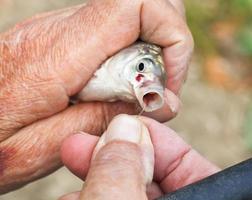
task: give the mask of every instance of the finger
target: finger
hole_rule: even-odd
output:
[[[67,107],[68,103],[68,97],[76,93],[81,90],[101,63],[119,50],[133,43],[140,35],[143,40],[152,43],[156,43],[164,48],[164,59],[168,76],[168,83],[167,87],[176,94],[181,86],[187,69],[186,66],[192,50],[192,39],[189,31],[185,23],[173,7],[166,0],[148,1],[141,0],[135,1],[103,1],[93,0],[86,5],[69,16],[62,19],[63,14],[61,13],[59,18],[50,16],[50,19],[44,18],[28,25],[21,26],[10,34],[5,34],[0,37],[2,41],[17,41],[15,44],[1,43],[0,49],[1,53],[0,74],[4,77],[0,95],[1,101],[0,123],[1,127],[1,133],[4,139],[8,137],[22,127],[39,119],[44,118],[61,111]]]
[[[157,183],[153,182],[152,181],[151,185],[147,186],[147,192],[148,200],[153,200],[158,198],[163,195],[163,193],[160,187]]]
[[[167,76],[167,88],[176,94],[178,94],[180,89],[181,88],[186,76],[189,62],[193,49],[193,39],[191,34],[183,18],[169,1],[164,0],[160,1],[148,1],[148,3],[142,10],[142,15],[141,22],[142,27],[141,32],[141,36],[143,40],[152,42],[158,44],[163,47],[164,60],[166,68]],[[148,12],[149,14],[144,15],[145,12]]]
[[[61,158],[64,165],[68,166],[68,169],[76,175],[82,179],[84,179],[90,166],[90,163],[93,151],[99,139],[99,137],[95,136],[82,132],[83,133],[75,134],[69,137],[62,143],[61,150]],[[77,160],[76,154],[77,155],[79,155]]]
[[[63,196],[58,199],[59,200],[81,200],[79,199],[80,197],[80,192],[74,192]]]
[[[185,9],[183,0],[169,0],[171,4],[175,7],[179,14],[185,18]]]
[[[39,121],[27,127],[22,129],[10,138],[0,143],[0,194],[14,189],[48,174],[62,165],[60,159],[60,146],[64,139],[74,133],[81,131],[85,131],[95,135],[100,135],[105,129],[112,118],[119,113],[129,113],[133,114],[135,111],[134,105],[119,102],[115,103],[87,103],[74,106],[50,118]],[[92,141],[91,140],[85,144],[88,149],[92,142]]]
[[[164,192],[170,192],[189,184],[208,176],[219,171],[219,168],[214,165],[204,158],[194,150],[179,137],[175,132],[164,125],[157,122],[151,119],[142,117],[141,118],[144,122],[148,128],[151,134],[152,141],[154,145],[155,155],[155,163],[154,180],[158,182]]]
[[[93,199],[91,200],[107,198],[105,199],[147,199],[146,192],[146,184],[151,182],[153,174],[154,155],[152,143],[147,129],[142,122],[135,117],[131,117],[127,115],[120,115],[113,119],[108,128],[102,136],[97,145],[94,151],[90,169],[87,176],[83,189],[81,192],[80,199]]]

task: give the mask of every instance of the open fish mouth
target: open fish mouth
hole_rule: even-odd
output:
[[[164,102],[164,89],[162,86],[155,84],[151,85],[147,86],[149,87],[142,87],[136,88],[134,89],[136,97],[141,107],[142,107],[145,112],[151,112],[161,108],[163,106]]]

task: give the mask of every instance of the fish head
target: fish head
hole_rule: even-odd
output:
[[[151,44],[141,43],[137,43],[134,47],[135,53],[130,55],[135,55],[128,66],[129,80],[133,88],[136,97],[139,103],[143,110],[147,112],[151,112],[158,109],[162,107],[164,103],[164,93],[166,78],[166,74],[164,68],[164,63],[162,57],[162,52],[161,48],[155,45]]]

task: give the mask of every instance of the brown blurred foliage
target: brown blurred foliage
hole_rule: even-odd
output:
[[[184,2],[186,2],[189,25],[193,33],[196,45],[196,51],[204,69],[204,75],[209,82],[215,85],[234,90],[246,89],[250,89],[252,85],[252,0],[206,0],[203,2],[199,0],[189,0]]]

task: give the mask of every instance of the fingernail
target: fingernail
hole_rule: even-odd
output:
[[[114,140],[121,140],[135,143],[139,143],[141,138],[141,134],[142,124],[139,119],[136,118],[136,117],[123,114],[124,115],[119,115],[113,119],[109,126],[108,127],[106,135],[105,142],[108,142]]]

